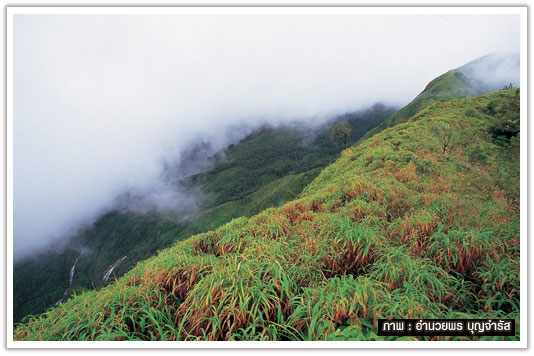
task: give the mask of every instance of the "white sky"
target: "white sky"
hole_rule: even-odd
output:
[[[224,147],[225,135],[221,134],[229,125],[244,122],[252,124],[264,121],[276,123],[298,119],[319,121],[332,114],[359,109],[379,101],[397,105],[405,104],[418,94],[430,80],[445,72],[491,52],[519,51],[519,15],[145,15],[14,15],[14,258],[19,257],[42,248],[82,222],[92,219],[127,187],[157,185],[161,159],[173,157],[201,137],[210,137]]]

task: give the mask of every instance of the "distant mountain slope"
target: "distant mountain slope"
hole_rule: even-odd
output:
[[[384,129],[406,121],[425,107],[433,103],[447,101],[456,98],[470,97],[490,93],[501,89],[505,86],[511,84],[515,87],[519,87],[519,55],[515,55],[509,54],[505,55],[495,54],[490,54],[470,62],[458,68],[451,70],[429,82],[422,92],[408,104],[393,114],[377,127],[367,132],[362,139],[363,140]]]
[[[297,199],[278,208],[270,208],[251,218],[239,218],[212,231],[194,236],[139,264],[116,282],[99,291],[85,291],[57,308],[16,327],[13,335],[16,340],[392,340],[396,337],[380,337],[376,334],[377,318],[512,318],[518,323],[515,337],[454,337],[458,340],[517,339],[521,324],[519,317],[519,100],[517,89],[481,96],[434,103],[418,112],[405,122],[387,129],[344,151],[341,157],[322,171]],[[426,337],[433,340],[449,339],[453,337]]]
[[[324,166],[329,163],[339,155],[339,149],[334,146],[328,136],[328,128],[333,124],[344,121],[348,123],[352,131],[347,141],[349,145],[353,143],[361,137],[368,131],[382,122],[396,110],[377,104],[369,109],[340,116],[322,127],[313,129],[306,125],[299,126],[265,127],[258,130],[235,145],[231,145],[224,151],[213,157],[214,167],[207,171],[191,177],[189,184],[201,186],[206,196],[203,204],[208,207],[215,206],[230,201],[239,199],[257,190],[261,187],[287,175],[295,174]]]
[[[200,188],[205,194],[201,212],[195,217],[182,221],[155,212],[143,214],[123,211],[112,211],[105,214],[93,224],[73,238],[66,246],[62,246],[33,258],[24,260],[14,265],[14,321],[20,321],[25,315],[41,313],[56,303],[65,292],[71,267],[81,251],[86,249],[76,266],[73,281],[73,292],[79,292],[84,289],[100,288],[105,283],[102,279],[105,271],[122,257],[127,256],[111,273],[111,280],[129,270],[142,260],[154,255],[157,251],[194,234],[214,229],[234,218],[254,215],[267,208],[280,205],[297,197],[303,188],[307,185],[320,173],[321,169],[338,156],[340,151],[331,144],[326,132],[333,123],[346,120],[353,128],[349,143],[355,142],[369,129],[376,126],[395,111],[382,105],[376,105],[370,109],[338,117],[323,127],[309,131],[297,126],[259,128],[256,133],[229,147],[212,158],[212,167],[204,173],[191,177],[187,183],[196,189]]]

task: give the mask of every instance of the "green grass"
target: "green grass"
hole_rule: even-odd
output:
[[[193,219],[180,223],[155,214],[141,215],[129,213],[111,212],[100,218],[94,226],[81,234],[65,249],[41,255],[38,259],[30,259],[14,265],[14,319],[19,322],[25,315],[38,313],[55,304],[64,293],[72,264],[82,247],[90,246],[85,255],[80,259],[75,272],[75,290],[79,291],[101,287],[102,274],[112,263],[123,256],[127,256],[123,263],[115,270],[113,276],[120,276],[133,267],[137,262],[152,256],[159,250],[168,247],[173,243],[197,233],[208,231],[216,228],[222,224],[240,216],[251,216],[268,207],[280,205],[297,197],[300,192],[320,172],[321,167],[309,171],[283,177],[236,201],[230,201],[202,212]]]
[[[291,127],[264,128],[212,157],[213,166],[208,171],[190,178],[188,183],[203,190],[202,210],[195,217],[179,222],[175,218],[154,213],[138,214],[113,211],[102,216],[93,224],[73,238],[66,245],[14,264],[14,321],[19,322],[27,315],[41,313],[54,304],[64,294],[71,265],[84,247],[87,252],[77,264],[73,286],[75,291],[100,288],[102,275],[107,268],[121,257],[127,256],[123,263],[113,272],[113,276],[121,276],[138,262],[151,256],[178,241],[189,237],[194,234],[209,231],[234,218],[254,215],[267,208],[279,206],[297,197],[305,186],[309,184],[320,172],[322,168],[334,160],[340,152],[327,138],[328,125],[312,133],[306,133]],[[383,121],[393,110],[380,105],[376,105],[370,109],[341,116],[336,121],[346,121],[353,127],[349,142],[355,142],[368,130]]]
[[[290,126],[283,126],[275,128],[264,128],[244,139],[238,144],[230,145],[227,149],[213,157],[215,164],[212,169],[189,178],[187,183],[197,186],[201,186],[205,196],[203,203],[205,207],[214,207],[230,201],[238,200],[279,179],[289,175],[293,175],[325,166],[333,161],[339,154],[339,149],[333,144],[328,136],[328,126],[306,132]],[[369,109],[355,113],[348,114],[338,117],[334,122],[346,121],[350,126],[352,131],[347,141],[352,144],[367,132],[382,122],[394,111],[390,108],[378,104]]]
[[[424,90],[405,106],[391,115],[379,125],[368,131],[361,139],[362,141],[387,128],[407,121],[424,108],[433,104],[439,103],[455,99],[475,96],[490,93],[500,89],[483,83],[477,78],[472,77],[470,73],[472,68],[477,68],[481,62],[488,58],[491,61],[492,54],[487,56],[479,58],[460,67],[447,72],[428,83]]]
[[[193,236],[138,264],[121,278],[99,291],[84,291],[60,306],[15,327],[15,340],[395,340],[395,337],[381,337],[376,334],[377,318],[512,318],[519,322],[519,155],[517,135],[503,143],[492,134],[492,126],[519,122],[514,110],[519,99],[515,89],[482,96],[435,103],[422,109],[407,121],[387,129],[344,151],[338,160],[324,169],[296,199],[281,206],[267,209],[255,216],[238,218],[212,231]],[[519,334],[513,337],[498,337],[489,339],[518,340]],[[428,337],[424,340],[447,340],[451,337]],[[486,110],[490,104],[496,111]]]
[[[321,166],[312,170],[293,175],[288,175],[265,185],[256,191],[246,196],[239,200],[230,201],[209,209],[199,214],[182,234],[189,236],[202,230],[211,229],[215,229],[223,223],[229,221],[233,218],[244,216],[251,216],[258,213],[266,208],[279,206],[297,197],[305,186],[311,182],[321,172]]]

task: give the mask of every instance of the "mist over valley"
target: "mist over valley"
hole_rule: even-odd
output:
[[[153,258],[178,242],[264,212],[305,196],[327,178],[329,169],[372,136],[396,125],[412,122],[426,108],[453,100],[509,90],[520,88],[519,27],[516,15],[416,15],[394,16],[334,15],[279,16],[273,15],[119,15],[109,16],[87,15],[16,15],[14,22],[14,204],[13,208],[14,322],[63,304],[74,294],[101,290],[147,259]],[[520,123],[494,123],[487,136],[513,146]],[[493,108],[472,106],[488,115],[513,116],[516,101]],[[469,151],[470,162],[491,162],[478,146]],[[200,254],[225,255],[224,246],[222,252],[199,248]],[[380,159],[381,153],[369,158],[370,171]],[[416,172],[426,174],[434,163],[429,161]],[[446,127],[434,130],[445,136]],[[347,198],[346,191],[340,198],[343,204]]]

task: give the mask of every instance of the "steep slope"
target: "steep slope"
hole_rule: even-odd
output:
[[[358,145],[345,150],[340,158],[328,167],[302,192],[301,197],[278,208],[270,208],[251,218],[239,218],[210,232],[196,235],[139,264],[115,283],[99,291],[85,291],[57,308],[16,327],[14,337],[19,340],[392,340],[375,335],[377,318],[511,318],[519,320],[519,133],[509,129],[504,136],[496,128],[513,128],[519,124],[519,90],[509,90],[488,95],[433,104],[423,109],[406,122],[384,130]]]
[[[481,95],[497,91],[510,84],[518,87],[520,78],[516,78],[519,72],[519,54],[490,54],[470,62],[458,68],[449,71],[431,81],[417,97],[404,107],[390,116],[382,123],[365,134],[362,138],[363,140],[384,129],[406,121],[417,113],[423,108],[431,104],[446,101],[457,98],[470,97],[477,95]]]
[[[65,291],[73,263],[84,248],[84,253],[77,264],[73,280],[73,290],[79,292],[85,289],[99,288],[105,284],[104,274],[115,262],[126,256],[112,271],[110,280],[122,275],[140,261],[153,255],[158,251],[194,234],[214,229],[236,217],[254,215],[266,208],[280,205],[295,198],[319,173],[321,169],[339,155],[339,151],[333,146],[325,133],[331,124],[345,120],[353,127],[349,143],[355,142],[369,129],[376,126],[395,111],[380,104],[369,109],[340,116],[325,126],[310,132],[294,126],[261,128],[254,134],[229,147],[212,158],[212,167],[204,173],[190,177],[188,184],[194,189],[202,189],[205,198],[202,202],[202,211],[195,217],[182,221],[170,216],[154,213],[143,214],[121,211],[112,211],[105,214],[93,224],[73,238],[66,246],[61,246],[33,258],[14,264],[14,320],[18,322],[26,315],[41,313],[56,303]]]
[[[296,126],[264,127],[235,145],[231,145],[224,151],[212,158],[216,163],[213,168],[190,178],[190,184],[202,186],[205,195],[204,206],[211,207],[230,201],[238,200],[279,178],[325,166],[339,155],[339,149],[333,145],[328,135],[328,129],[331,125],[344,121],[348,123],[351,129],[351,134],[348,138],[348,144],[352,144],[360,138],[368,131],[381,123],[396,110],[377,103],[369,109],[340,116],[319,129],[312,129],[304,125]]]

